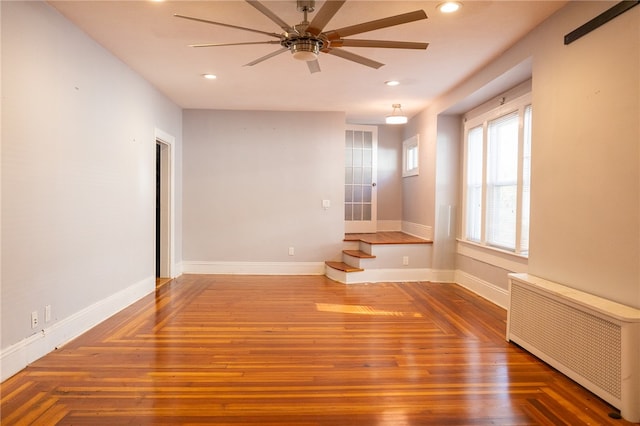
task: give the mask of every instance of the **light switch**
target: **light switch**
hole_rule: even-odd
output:
[[[329,208],[330,206],[330,200],[322,200],[322,206],[325,210]]]

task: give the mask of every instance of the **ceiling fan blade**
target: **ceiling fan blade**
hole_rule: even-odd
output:
[[[286,32],[291,32],[293,28],[269,9],[258,1],[256,0],[244,0],[251,5],[274,22],[281,28]]]
[[[212,47],[229,46],[248,45],[271,44],[280,44],[280,42],[275,40],[269,41],[249,42],[227,43],[216,43],[194,44],[188,46],[190,47],[200,48],[203,47]]]
[[[285,47],[282,48],[267,55],[261,57],[253,61],[246,64],[244,65],[247,66],[252,66],[271,58],[287,51],[289,51],[289,49]]]
[[[274,37],[281,38],[281,34],[273,33],[266,32],[259,30],[228,24],[207,20],[178,14],[174,14],[174,17],[205,23],[226,27],[236,29],[262,34]]]
[[[333,17],[346,1],[347,0],[327,0],[321,8],[316,14],[307,28],[307,32],[317,35],[323,30],[326,25]]]
[[[358,47],[381,48],[417,49],[426,49],[430,43],[416,42],[395,41],[377,40],[368,40],[346,39],[339,39],[331,42],[331,47]]]
[[[330,48],[326,50],[326,53],[346,59],[369,67],[377,69],[385,65],[378,62],[347,51],[343,50],[339,48]]]
[[[329,40],[333,40],[342,38],[353,35],[371,31],[379,29],[411,22],[428,18],[426,14],[423,10],[419,10],[376,20],[328,31],[324,33]]]
[[[318,60],[317,59],[312,61],[307,61],[307,63],[309,70],[312,74],[316,72],[320,72],[321,71]]]

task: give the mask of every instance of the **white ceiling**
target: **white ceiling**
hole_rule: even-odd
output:
[[[343,48],[386,65],[376,70],[332,55],[321,53],[319,59],[322,72],[311,74],[305,63],[294,59],[286,52],[253,66],[244,65],[281,47],[277,45],[257,45],[193,48],[188,44],[241,42],[275,40],[261,34],[176,18],[176,13],[268,32],[282,32],[277,25],[245,1],[49,1],[51,5],[183,108],[251,110],[344,111],[350,123],[381,124],[394,103],[400,103],[404,112],[410,117],[426,107],[431,100],[455,86],[508,48],[563,5],[567,1],[492,1],[462,0],[464,5],[457,14],[445,15],[435,9],[439,1],[347,1],[326,26],[325,31],[421,9],[428,15],[428,19],[356,35],[349,38],[429,42],[428,50],[365,48]],[[295,0],[261,2],[290,25],[301,23],[303,16],[297,9]],[[388,80],[399,80],[401,85],[390,88],[383,83]],[[217,80],[206,80],[201,76],[207,72],[217,75]],[[325,1],[317,0],[316,12]]]

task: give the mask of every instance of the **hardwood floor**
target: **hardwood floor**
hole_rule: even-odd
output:
[[[156,287],[159,287],[171,281],[171,278],[167,278],[159,277],[160,278],[156,278]]]
[[[453,284],[412,283],[340,285],[322,276],[218,276],[186,275],[160,286],[155,292],[1,384],[1,425],[196,425],[200,424],[259,425],[630,425],[607,415],[615,410],[603,401],[504,339],[506,311]]]

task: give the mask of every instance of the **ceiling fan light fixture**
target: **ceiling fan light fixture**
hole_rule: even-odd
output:
[[[457,11],[462,7],[462,3],[458,1],[446,1],[439,4],[438,4],[436,8],[442,13],[452,13]]]
[[[307,39],[299,39],[294,42],[291,46],[291,51],[294,58],[298,60],[305,61],[312,61],[316,60],[320,49],[319,42],[315,40]]]
[[[401,104],[392,104],[393,111],[392,111],[391,115],[387,116],[385,120],[386,124],[404,124],[408,122],[408,117],[403,113],[401,108]]]

